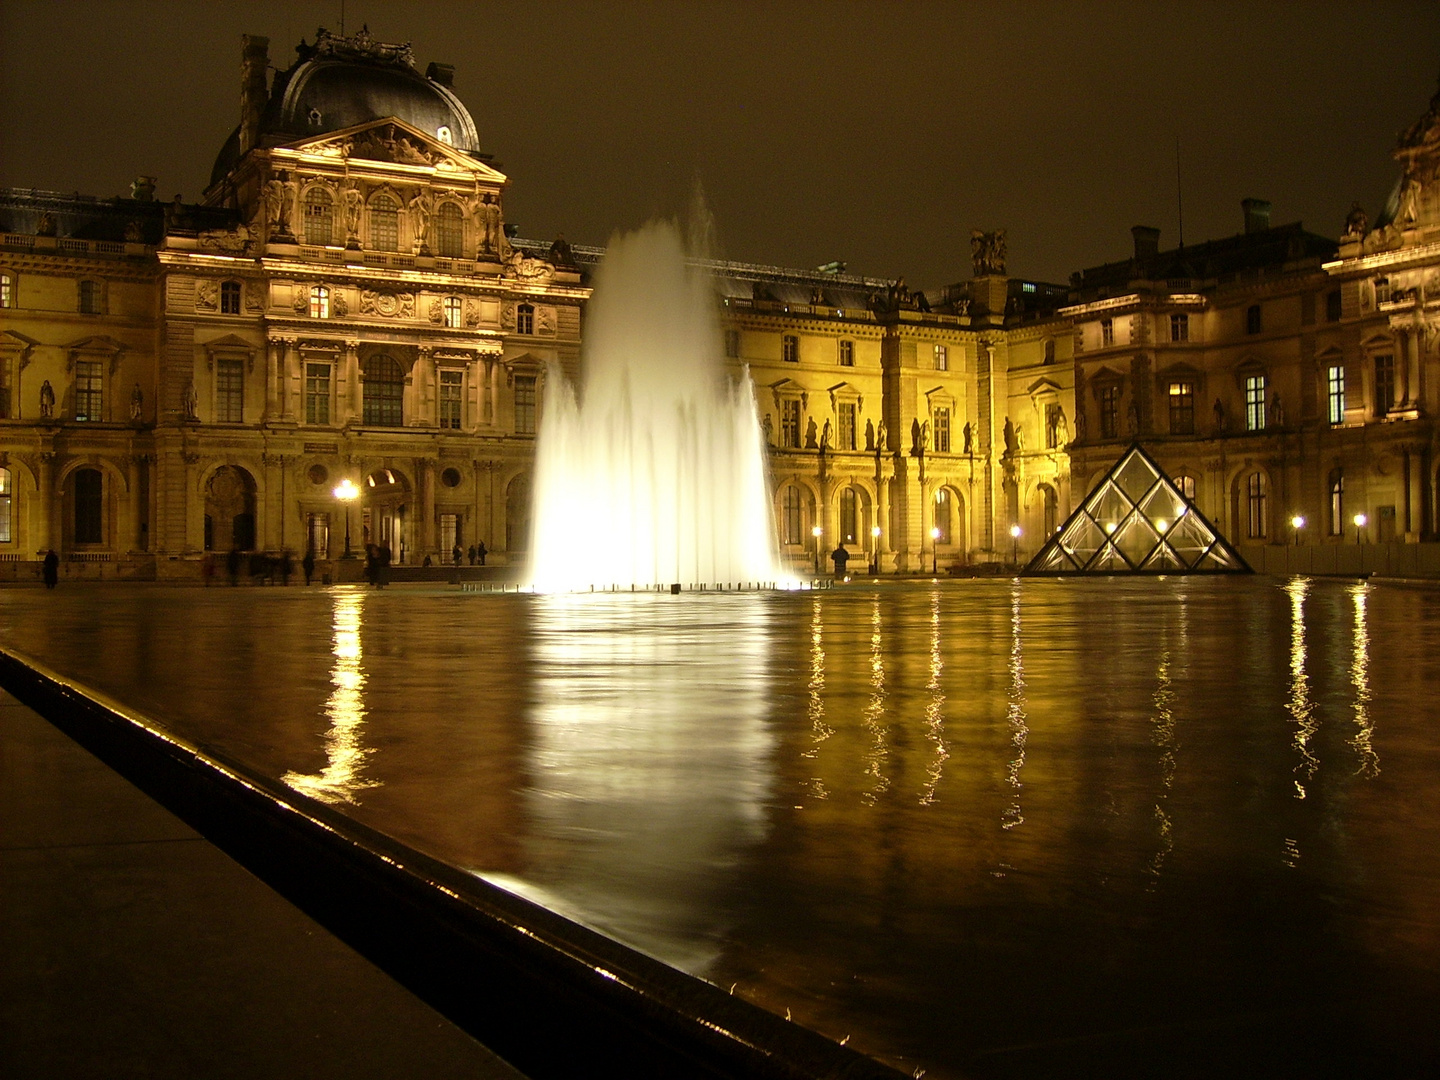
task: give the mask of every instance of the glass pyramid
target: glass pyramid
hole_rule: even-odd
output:
[[[1171,480],[1138,443],[1133,443],[1110,471],[1104,475],[1066,522],[1051,537],[1021,573],[1028,575],[1097,573],[1143,573],[1252,572],[1250,567],[1194,506],[1182,496]]]

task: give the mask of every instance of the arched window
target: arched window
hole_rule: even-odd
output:
[[[330,314],[330,302],[329,289],[325,286],[312,286],[310,290],[309,313],[311,318],[328,318]]]
[[[1247,537],[1251,539],[1264,539],[1268,534],[1267,502],[1268,498],[1268,487],[1264,474],[1258,471],[1249,475],[1246,480]]]
[[[396,201],[387,195],[381,194],[372,199],[369,214],[369,233],[370,247],[375,250],[386,251],[397,251],[399,234],[398,223],[399,206]]]
[[[225,281],[221,283],[220,296],[220,310],[222,314],[240,314],[241,308],[241,284],[237,281]]]
[[[847,488],[842,491],[840,499],[840,530],[841,538],[844,543],[855,543],[859,532],[859,501],[855,488]]]
[[[935,539],[937,543],[948,545],[952,543],[952,524],[953,510],[950,492],[946,489],[942,488],[936,491],[933,527],[939,532]]]
[[[516,334],[531,335],[534,331],[534,306],[529,304],[518,304],[516,311]]]
[[[15,306],[15,283],[13,275],[8,272],[2,272],[0,276],[0,308],[10,308]]]
[[[440,257],[459,258],[463,253],[463,221],[460,209],[454,202],[447,202],[440,205],[435,216],[435,230],[436,252]]]
[[[73,501],[73,539],[76,544],[99,544],[103,542],[103,485],[101,473],[94,468],[81,468],[74,473],[72,479]]]
[[[12,506],[11,475],[9,470],[5,468],[0,468],[0,543],[8,543],[13,541],[12,526]]]
[[[397,361],[383,353],[368,357],[364,364],[362,389],[363,401],[363,424],[372,426],[401,427],[403,422],[402,407],[404,383],[403,370]]]
[[[802,522],[802,496],[799,488],[792,484],[785,487],[782,493],[781,542],[788,545],[798,545],[803,543]]]
[[[319,246],[331,245],[333,241],[333,200],[328,191],[320,187],[312,187],[306,194],[304,202],[304,233],[306,243]]]
[[[1330,472],[1329,481],[1330,515],[1329,528],[1329,535],[1338,537],[1343,535],[1345,522],[1344,513],[1344,494],[1343,469],[1337,468]]]

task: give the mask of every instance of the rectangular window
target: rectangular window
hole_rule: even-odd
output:
[[[14,304],[14,280],[10,274],[0,274],[0,308],[11,308]]]
[[[1168,388],[1170,433],[1176,435],[1194,435],[1194,384],[1187,381],[1172,381]]]
[[[305,368],[305,417],[308,424],[326,425],[330,424],[331,374],[331,365],[327,363],[306,363]]]
[[[457,546],[459,537],[459,515],[452,513],[441,513],[439,517],[440,532],[439,545],[442,556],[442,562],[451,560],[453,550]]]
[[[1180,475],[1173,478],[1176,488],[1183,497],[1189,502],[1193,503],[1195,498],[1196,484],[1194,477],[1187,475]]]
[[[856,437],[856,429],[857,407],[855,403],[841,403],[838,408],[839,430],[839,449],[852,451],[857,448]]]
[[[1259,334],[1262,330],[1262,324],[1261,309],[1260,305],[1252,305],[1247,309],[1246,316],[1246,334]]]
[[[1327,377],[1328,389],[1328,421],[1332,424],[1339,424],[1344,421],[1345,401],[1345,370],[1343,365],[1330,365],[1328,369]]]
[[[798,363],[799,359],[798,341],[798,337],[791,335],[785,335],[782,340],[782,360],[785,362]]]
[[[329,545],[329,513],[310,513],[307,518],[307,550],[318,559],[328,559]]]
[[[1120,396],[1120,386],[1112,385],[1100,388],[1099,401],[1101,436],[1107,439],[1117,438],[1118,433],[1118,407]]]
[[[802,529],[803,517],[801,493],[795,485],[791,484],[786,487],[783,494],[782,517],[782,543],[789,545],[798,545],[804,542]]]
[[[220,293],[220,310],[222,314],[228,314],[239,315],[241,310],[241,286],[239,282],[233,281],[222,282]]]
[[[515,429],[518,434],[532,435],[536,433],[536,376],[516,376],[514,388],[515,418]]]
[[[311,318],[329,318],[330,312],[329,289],[324,286],[315,286],[310,289],[309,314]]]
[[[443,316],[444,326],[448,328],[460,328],[462,324],[462,304],[460,299],[456,297],[446,297],[443,301]]]
[[[941,453],[949,453],[951,449],[951,433],[950,410],[946,407],[936,407],[932,413],[933,443],[935,451]]]
[[[1246,431],[1264,431],[1266,424],[1266,404],[1267,378],[1263,375],[1245,377]]]
[[[839,343],[839,362],[840,366],[854,366],[854,342],[851,340],[841,340]]]
[[[12,504],[11,479],[9,469],[0,468],[0,543],[7,543],[12,542]]]
[[[88,280],[79,282],[79,312],[87,314],[101,314],[101,288],[100,283]]]
[[[1170,341],[1175,342],[1184,342],[1189,340],[1188,313],[1177,313],[1170,316]]]
[[[243,360],[221,360],[216,362],[216,421],[222,423],[243,423],[243,389],[244,367]]]
[[[1395,406],[1395,366],[1393,354],[1376,355],[1374,359],[1375,379],[1375,416],[1384,418]]]
[[[948,371],[948,350],[946,346],[938,344],[934,346],[934,369],[938,371]]]
[[[727,358],[736,359],[740,357],[740,331],[732,329],[727,329],[724,336],[725,348],[725,355]]]
[[[1344,498],[1343,469],[1336,468],[1330,475],[1330,511],[1329,534],[1337,537],[1342,536],[1345,524],[1344,515]]]
[[[786,400],[781,402],[781,443],[782,447],[795,449],[800,447],[801,404],[799,400]]]
[[[516,333],[522,335],[534,335],[534,319],[535,313],[533,305],[527,304],[519,304],[516,310]]]
[[[1102,319],[1100,323],[1101,343],[1101,347],[1108,347],[1114,345],[1114,325],[1112,319]]]
[[[1341,320],[1342,314],[1342,296],[1340,290],[1332,290],[1326,294],[1326,319],[1330,322],[1337,322]]]
[[[103,364],[99,361],[76,361],[75,366],[75,419],[81,421],[98,421],[103,419]]]
[[[1250,539],[1264,539],[1267,534],[1267,516],[1266,511],[1267,497],[1265,481],[1263,475],[1257,472],[1250,475],[1247,481],[1247,534]]]
[[[463,372],[456,370],[442,370],[440,374],[439,399],[439,426],[445,429],[459,430],[461,426],[461,413]]]
[[[1389,302],[1391,294],[1391,287],[1388,278],[1377,278],[1374,284],[1375,294],[1377,304],[1383,304]]]

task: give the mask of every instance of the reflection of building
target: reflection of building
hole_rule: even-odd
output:
[[[202,552],[235,546],[340,553],[346,512],[331,491],[345,477],[361,486],[354,542],[385,542],[408,563],[482,541],[505,563],[526,550],[534,442],[550,363],[576,374],[589,269],[601,251],[514,239],[502,216],[506,177],[489,162],[445,64],[414,69],[407,47],[377,43],[364,32],[349,39],[323,33],[266,90],[267,42],[244,39],[241,122],[223,148],[201,205],[157,203],[149,177],[115,200],[12,189],[0,195],[0,569],[57,548],[77,568],[95,562],[127,573],[191,574]],[[1338,245],[1295,226],[1269,228],[1268,205],[1247,199],[1244,235],[1161,253],[1156,229],[1135,229],[1135,258],[1081,272],[1070,289],[1007,277],[1003,233],[974,233],[972,280],[922,292],[832,266],[807,271],[732,263],[709,264],[718,282],[727,357],[752,371],[771,452],[775,518],[786,553],[800,567],[844,542],[853,568],[900,569],[1011,558],[1010,527],[1020,525],[1019,557],[1031,554],[1136,434],[1224,533],[1238,542],[1286,542],[1290,516],[1305,515],[1304,542],[1338,541],[1356,512],[1367,513],[1369,539],[1429,537],[1434,513],[1435,306],[1440,195],[1430,177],[1440,159],[1440,105],[1434,104],[1397,150],[1404,176],[1373,229],[1356,208]]]

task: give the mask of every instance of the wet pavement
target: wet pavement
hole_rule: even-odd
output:
[[[816,593],[548,597],[470,594],[445,589],[84,587],[0,591],[0,640],[411,844],[899,1067],[938,1076],[1407,1076],[1440,1068],[1440,836],[1439,590],[1258,578],[1241,580],[988,581],[851,587]]]

